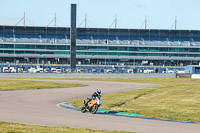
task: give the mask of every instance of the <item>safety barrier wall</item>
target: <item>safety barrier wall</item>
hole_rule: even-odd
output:
[[[1,72],[0,77],[42,77],[61,78],[65,77],[66,78],[72,78],[72,77],[76,78],[80,77],[81,78],[91,77],[92,78],[175,78],[176,76],[176,74],[170,74],[162,73],[158,74],[153,73],[145,74],[133,74],[135,73],[131,74],[101,74],[95,73],[97,74],[80,73],[64,73],[66,74],[60,73],[2,73]]]
[[[194,79],[200,79],[200,74],[192,74],[191,78]]]

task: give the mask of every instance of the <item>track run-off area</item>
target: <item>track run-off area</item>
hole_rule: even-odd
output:
[[[200,133],[200,124],[189,123],[183,122],[162,120],[156,119],[152,119],[136,117],[127,117],[107,115],[98,114],[82,113],[78,111],[74,110],[57,107],[56,105],[60,103],[74,100],[83,99],[90,96],[96,89],[102,89],[102,95],[110,94],[122,91],[126,91],[134,89],[138,89],[153,86],[156,84],[132,83],[114,82],[92,81],[63,80],[52,80],[30,79],[20,79],[18,80],[40,81],[44,81],[53,82],[61,82],[74,83],[87,84],[88,86],[81,87],[48,89],[30,90],[6,91],[0,91],[0,122],[12,122],[17,123],[34,125],[51,126],[66,126],[74,128],[84,128],[106,130],[110,130],[129,131],[145,133]]]

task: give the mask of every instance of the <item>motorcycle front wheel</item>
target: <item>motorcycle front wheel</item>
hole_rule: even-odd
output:
[[[86,112],[86,109],[84,105],[81,109],[81,112],[84,113]]]
[[[99,106],[97,104],[94,108],[94,105],[91,110],[92,115],[93,114],[96,114],[97,111]]]

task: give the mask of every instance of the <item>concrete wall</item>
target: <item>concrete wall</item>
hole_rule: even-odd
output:
[[[191,78],[194,79],[200,79],[200,74],[192,74]]]
[[[60,78],[69,78],[73,77],[80,78],[78,77],[83,78],[87,78],[91,77],[91,78],[95,77],[93,78],[110,78],[114,77],[119,78],[175,78],[176,76],[176,74],[161,74],[163,73],[157,74],[153,73],[149,74],[98,74],[82,73],[0,73],[0,77],[43,77]]]

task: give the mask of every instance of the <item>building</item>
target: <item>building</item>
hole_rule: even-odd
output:
[[[167,30],[145,29],[118,29],[96,28],[77,28],[77,47],[76,51],[77,59],[77,64],[106,65],[127,65],[160,66],[182,66],[199,64],[200,60],[200,31],[196,30]],[[0,26],[0,63],[13,63],[20,64],[18,63],[39,64],[70,64],[70,28],[58,27],[43,27],[21,26]]]
[[[185,73],[190,74],[200,74],[200,65],[187,65],[189,66],[185,66],[184,69]]]

